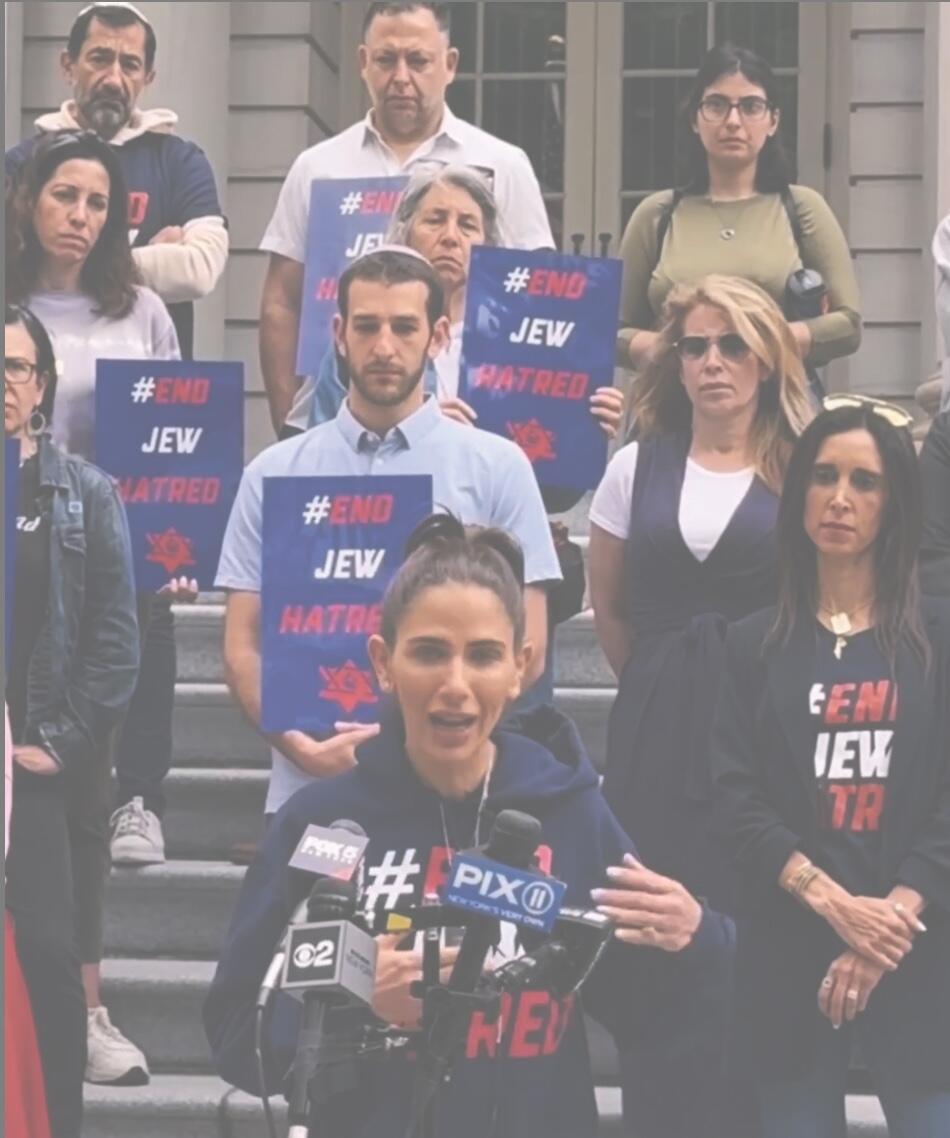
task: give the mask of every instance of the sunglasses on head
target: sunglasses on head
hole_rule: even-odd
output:
[[[746,343],[738,333],[730,332],[718,337],[690,335],[680,338],[675,345],[676,350],[683,360],[698,361],[706,356],[712,345],[716,345],[720,355],[725,360],[738,361],[746,357],[750,350]]]
[[[822,406],[826,410],[831,411],[843,408],[852,408],[857,409],[866,407],[896,428],[909,428],[913,422],[913,418],[908,412],[898,405],[872,397],[856,394],[833,394],[824,398]]]

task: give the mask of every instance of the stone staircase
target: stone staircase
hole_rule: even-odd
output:
[[[104,997],[113,1019],[148,1055],[153,1071],[152,1085],[142,1088],[87,1088],[85,1138],[258,1138],[265,1133],[260,1104],[223,1083],[213,1073],[200,1019],[201,1006],[244,872],[225,859],[234,843],[258,839],[269,762],[265,746],[233,706],[225,687],[220,649],[223,618],[222,598],[211,594],[202,598],[203,603],[176,611],[179,662],[174,739],[174,766],[167,782],[168,804],[164,829],[169,860],[165,866],[113,871],[108,900]],[[597,647],[591,616],[584,613],[558,630],[558,704],[576,720],[594,761],[603,765],[607,715],[613,696],[612,677]],[[609,1041],[600,1036],[593,1041],[604,1136],[620,1136],[620,1107]],[[849,1099],[852,1137],[881,1138],[886,1134],[875,1099]]]

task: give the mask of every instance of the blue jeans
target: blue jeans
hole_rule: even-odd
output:
[[[177,663],[173,614],[168,600],[151,594],[138,594],[141,658],[138,681],[119,735],[116,753],[117,805],[121,807],[136,797],[143,797],[145,808],[161,816],[166,805],[161,785],[171,766],[172,750],[172,729]]]
[[[844,1025],[837,1033],[824,1019],[816,1042],[812,1071],[798,1079],[779,1082],[761,1082],[758,1089],[762,1115],[764,1138],[846,1138],[845,1094],[853,1031],[858,1033],[864,1058],[873,1079],[887,1122],[890,1138],[946,1138],[950,1133],[950,1092],[925,1090],[901,1084],[889,1069],[878,1040],[871,1032],[863,1031],[860,1018],[852,1025]]]

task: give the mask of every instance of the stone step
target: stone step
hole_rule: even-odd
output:
[[[172,770],[164,783],[167,805],[163,826],[167,856],[172,859],[225,859],[235,844],[259,840],[269,772],[263,769],[179,768]]]
[[[197,604],[176,608],[176,638],[178,649],[178,680],[192,684],[224,683],[224,673],[222,653],[223,607],[217,604]],[[589,610],[558,626],[555,678],[558,687],[614,687],[615,679],[601,651],[595,635],[592,614]]]
[[[112,869],[106,904],[105,945],[107,954],[114,956],[173,956],[186,959],[213,959],[217,957],[229,926],[245,869],[225,862],[170,861],[164,865],[131,869]]]
[[[246,721],[223,683],[180,683],[176,687],[173,754],[175,767],[234,768],[269,768],[270,762],[268,746]],[[607,720],[616,693],[610,688],[558,688],[555,693],[556,705],[576,723],[592,760],[600,771],[604,767]]]
[[[86,1087],[86,1118],[83,1130],[84,1138],[222,1138],[259,1138],[265,1133],[260,1102],[230,1087],[214,1076],[158,1075],[148,1087],[134,1088]],[[869,1096],[849,1096],[847,1102],[848,1138],[887,1138],[887,1129],[877,1100]],[[620,1093],[614,1088],[597,1088],[597,1100],[601,1119],[600,1138],[618,1138],[622,1134]],[[279,1133],[286,1124],[286,1110],[282,1101],[274,1100],[273,1105]]]
[[[152,1070],[197,1073],[210,1073],[214,1070],[201,1019],[202,1006],[216,967],[212,961],[106,959],[103,963],[103,1001],[109,1009],[111,1020],[145,1052]]]

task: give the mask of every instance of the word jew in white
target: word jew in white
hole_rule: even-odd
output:
[[[193,454],[203,434],[203,428],[153,427],[151,436],[141,447],[142,453],[177,454]]]
[[[384,548],[376,550],[328,550],[323,567],[314,568],[314,579],[346,579],[371,580],[375,578],[381,567],[385,554]]]
[[[570,338],[575,328],[575,322],[525,317],[518,331],[511,333],[510,342],[515,343],[526,343],[531,345],[563,348]]]

